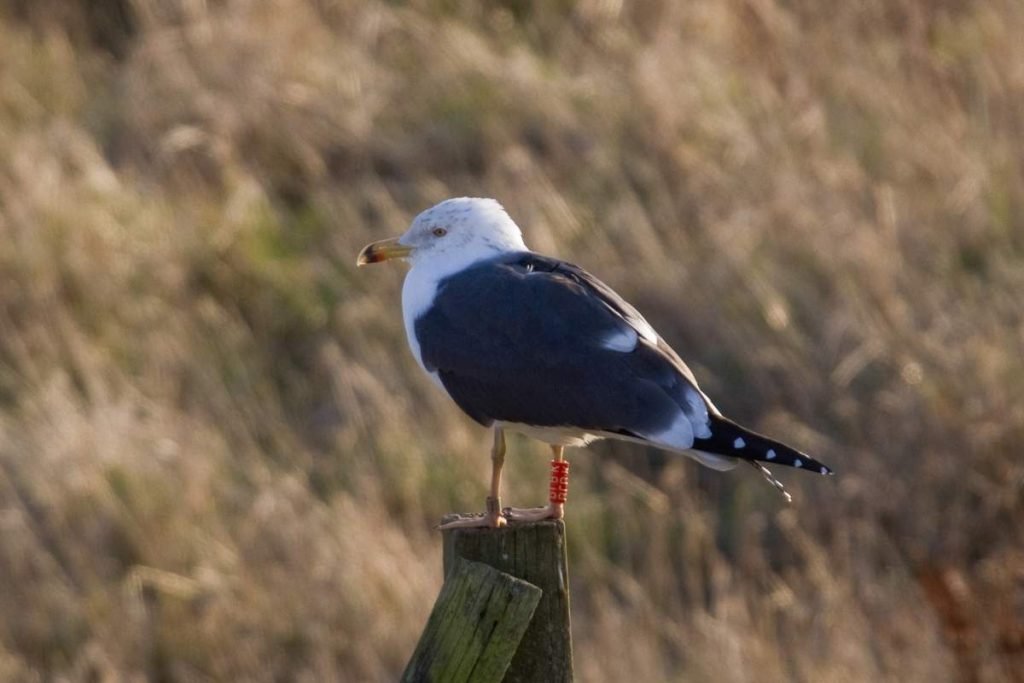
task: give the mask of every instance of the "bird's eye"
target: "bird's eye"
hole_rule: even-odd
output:
[[[432,234],[436,237],[442,237],[447,234],[447,230],[441,227],[437,227],[432,230]]]

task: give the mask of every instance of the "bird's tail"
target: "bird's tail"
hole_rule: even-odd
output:
[[[692,449],[706,453],[747,460],[766,473],[765,468],[756,463],[778,464],[826,475],[834,474],[831,469],[813,458],[789,446],[742,427],[724,417],[714,415],[710,417],[710,434],[708,438],[695,438]]]
[[[710,427],[711,435],[707,438],[694,438],[693,449],[699,452],[732,458],[742,459],[755,468],[791,503],[792,498],[783,485],[762,463],[776,463],[799,469],[805,469],[825,475],[833,474],[832,470],[813,458],[782,443],[746,429],[727,419],[718,415],[710,415]]]

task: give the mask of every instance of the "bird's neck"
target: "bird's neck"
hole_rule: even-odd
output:
[[[492,240],[481,240],[473,243],[460,245],[450,250],[425,254],[420,258],[412,257],[409,277],[416,276],[421,285],[434,284],[449,276],[462,271],[478,263],[512,253],[528,251],[521,238],[517,240],[505,239],[500,242]]]

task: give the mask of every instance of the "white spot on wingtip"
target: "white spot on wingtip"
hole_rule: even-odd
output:
[[[766,457],[769,461],[775,459],[776,455],[775,451],[773,449],[769,449],[767,452]]]
[[[736,449],[741,449],[745,447],[746,443],[742,437],[737,437],[733,443],[733,447]]]
[[[829,474],[829,471],[827,467],[822,466],[820,469],[820,474],[825,475]]]
[[[794,460],[794,462],[793,466],[796,468],[801,468],[803,465],[802,461],[798,458]]]

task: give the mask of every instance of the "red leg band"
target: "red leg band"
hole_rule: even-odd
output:
[[[568,478],[569,462],[565,460],[551,460],[552,469],[549,492],[549,499],[552,504],[565,504],[568,492]]]

